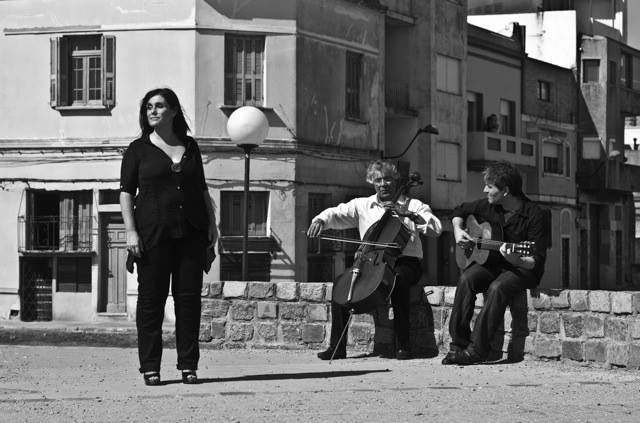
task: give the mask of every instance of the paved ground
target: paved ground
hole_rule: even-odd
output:
[[[403,361],[361,356],[335,361],[330,365],[315,358],[315,351],[227,350],[203,350],[199,385],[179,384],[174,350],[165,349],[162,373],[165,385],[157,387],[146,387],[137,371],[136,349],[75,346],[28,346],[0,345],[0,422],[136,421],[191,422],[209,421],[214,422],[448,422],[452,421],[501,422],[640,422],[640,373],[632,371],[588,368],[554,362],[525,361],[520,363],[460,367],[441,366],[440,358]]]

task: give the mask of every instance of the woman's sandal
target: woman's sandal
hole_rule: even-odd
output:
[[[182,373],[182,380],[183,384],[197,384],[198,382],[196,371],[192,370],[183,370]]]
[[[160,372],[148,372],[143,374],[145,385],[150,386],[157,386],[161,384]]]

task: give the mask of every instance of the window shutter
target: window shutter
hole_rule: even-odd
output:
[[[50,58],[50,107],[57,107],[59,104],[59,97],[58,92],[59,82],[58,71],[59,73],[60,45],[60,41],[61,37],[54,37],[50,39],[50,51],[51,49]]]
[[[102,102],[105,107],[115,107],[115,36],[105,36],[101,38],[102,70]]]

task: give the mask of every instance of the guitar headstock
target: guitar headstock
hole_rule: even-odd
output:
[[[528,257],[526,256],[531,256],[533,255],[533,251],[535,247],[535,242],[531,241],[523,241],[523,242],[515,244],[513,244],[513,253],[515,253],[521,256]]]

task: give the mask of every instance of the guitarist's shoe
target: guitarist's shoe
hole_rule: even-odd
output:
[[[442,363],[444,365],[471,365],[479,363],[483,361],[482,358],[473,354],[467,350],[462,350],[460,351],[451,351],[443,358]]]
[[[346,349],[342,349],[338,348],[336,351],[336,348],[330,346],[327,350],[317,353],[317,357],[322,360],[331,360],[332,356],[333,355],[333,360],[340,359],[345,359],[346,357]],[[334,353],[334,349],[335,351],[335,356]]]

